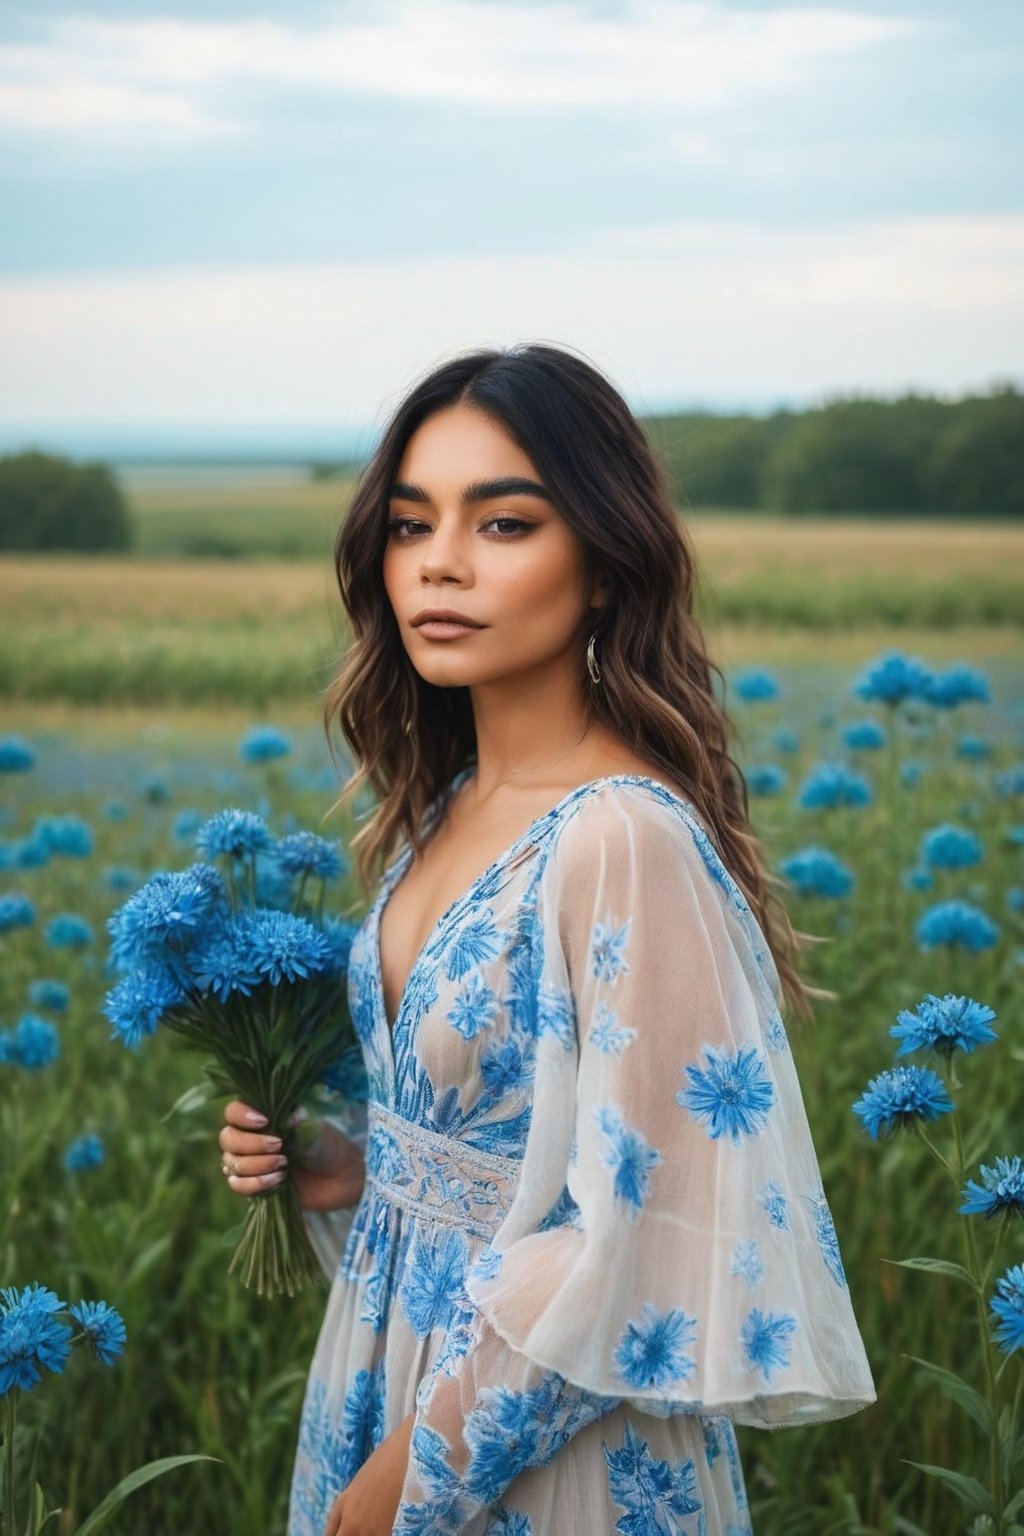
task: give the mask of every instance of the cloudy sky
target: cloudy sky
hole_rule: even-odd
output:
[[[602,0],[386,0],[256,6],[249,0],[9,0],[0,11],[0,437],[37,427],[299,434],[372,426],[424,369],[466,347],[541,338],[575,347],[613,377],[638,410],[694,403],[760,408],[856,391],[958,391],[1024,377],[1024,156],[1021,152],[1024,7],[1019,0]]]

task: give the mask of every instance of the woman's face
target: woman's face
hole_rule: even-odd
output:
[[[587,590],[582,543],[549,500],[532,461],[495,421],[477,409],[458,405],[434,414],[410,437],[397,472],[388,510],[390,529],[383,564],[384,581],[406,649],[419,675],[437,686],[472,686],[560,663],[578,667],[581,625],[591,597],[603,593],[601,582]],[[450,610],[482,626],[447,636],[412,623],[426,609]]]

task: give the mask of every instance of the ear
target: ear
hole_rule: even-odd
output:
[[[591,596],[587,607],[594,609],[602,609],[608,601],[608,587],[606,577],[602,574],[598,574],[594,579],[591,590]]]

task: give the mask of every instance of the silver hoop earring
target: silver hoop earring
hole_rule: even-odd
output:
[[[597,631],[591,634],[587,647],[586,656],[588,673],[592,682],[596,684],[601,680],[601,672],[596,659],[595,646]]]

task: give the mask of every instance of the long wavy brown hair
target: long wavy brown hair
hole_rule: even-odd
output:
[[[709,658],[693,609],[698,574],[691,539],[670,499],[663,467],[623,397],[593,366],[567,349],[525,342],[506,349],[478,349],[441,364],[413,386],[390,418],[360,478],[335,542],[335,571],[353,639],[323,697],[323,722],[332,754],[331,726],[337,721],[357,765],[331,811],[369,785],[378,803],[351,842],[360,879],[368,889],[403,834],[418,855],[423,846],[423,813],[438,799],[441,824],[452,778],[477,757],[469,688],[436,686],[422,679],[410,662],[382,579],[390,492],[409,438],[434,413],[459,404],[474,407],[498,422],[528,456],[559,513],[582,541],[588,577],[600,570],[609,585],[606,604],[583,615],[590,633],[596,628],[601,681],[590,685],[580,645],[580,691],[590,711],[690,799],[765,933],[779,975],[784,1001],[800,1016],[809,1016],[811,990],[796,971],[799,948],[810,936],[795,932],[750,824],[746,781],[729,751],[733,723],[714,693],[713,677],[725,698],[724,675]]]

